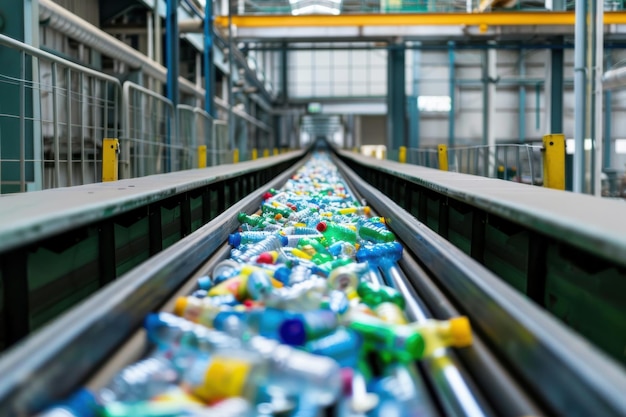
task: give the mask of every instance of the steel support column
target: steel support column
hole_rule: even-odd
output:
[[[400,43],[395,43],[388,48],[387,67],[388,88],[387,93],[388,112],[387,119],[387,155],[389,156],[398,150],[400,146],[406,146],[405,122],[406,116],[405,72],[405,50],[404,45],[401,41]]]
[[[611,168],[612,144],[612,91],[607,89],[604,93],[604,132],[603,155],[603,161],[602,168],[607,169]],[[613,64],[612,51],[611,51],[606,55],[605,68],[611,68]]]
[[[213,62],[213,1],[206,1],[205,10],[205,16],[203,24],[204,36],[204,49],[203,60],[205,83],[205,103],[204,107],[206,112],[213,117],[215,116],[213,101],[215,86],[215,68]]]
[[[488,145],[488,150],[485,154],[486,159],[485,162],[486,171],[485,175],[491,177],[496,176],[495,161],[495,146],[496,142],[495,127],[496,105],[495,101],[496,93],[497,72],[496,65],[496,48],[491,48],[483,52],[483,108],[483,145]]]
[[[576,14],[575,39],[574,85],[575,99],[575,131],[574,135],[575,143],[573,185],[573,192],[596,194],[600,194],[601,141],[602,105],[601,101],[602,93],[601,79],[602,73],[602,60],[603,44],[603,2],[598,2],[594,0],[576,0],[575,7]],[[591,143],[591,150],[585,150],[585,143],[588,138]]]
[[[420,136],[419,138],[420,118],[420,114],[418,105],[419,93],[419,82],[421,70],[421,51],[415,44],[420,44],[419,42],[415,42],[412,51],[413,56],[412,75],[412,94],[409,100],[409,107],[408,111],[409,115],[409,139],[408,148],[419,148]]]
[[[177,10],[179,0],[167,0],[166,17],[166,53],[167,75],[166,96],[174,105],[175,109],[179,102],[179,88],[178,84],[179,66],[179,42]],[[172,137],[177,135],[177,127],[174,121],[174,125],[168,124],[168,133],[166,139],[167,148],[165,158],[165,168],[166,172],[171,172],[172,168],[172,158],[170,145],[172,144]]]
[[[551,50],[550,105],[550,129],[549,133],[555,134],[558,133],[563,133],[563,104],[564,74],[563,70],[564,64],[564,50],[562,49],[556,48]],[[559,38],[554,42],[563,45],[563,38]]]
[[[455,46],[455,42],[448,42],[449,70],[449,87],[450,103],[448,131],[448,147],[454,147],[455,143],[455,120],[456,94],[456,77],[455,58],[456,60]]]
[[[526,139],[526,85],[520,83],[519,89],[518,100],[519,104],[518,121],[518,139],[520,143],[524,143]],[[524,49],[519,49],[519,59],[518,63],[519,75],[520,79],[524,79],[526,76],[526,70],[525,53],[526,53]]]

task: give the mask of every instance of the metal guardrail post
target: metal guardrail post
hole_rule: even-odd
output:
[[[265,158],[269,157],[269,150],[270,149],[266,148],[263,151],[263,157]]]
[[[279,152],[277,148],[273,148],[273,155],[275,156],[279,155]]]
[[[239,163],[239,149],[234,149],[233,152],[233,163]]]
[[[438,155],[439,169],[444,171],[448,171],[449,170],[448,159],[448,149],[447,145],[442,144],[438,146]]]
[[[401,146],[399,149],[398,161],[401,163],[406,163],[406,159],[407,149],[405,146]]]
[[[202,146],[198,146],[197,150],[198,168],[206,168],[207,166],[207,146],[205,145],[200,145]]]
[[[102,182],[118,181],[118,170],[119,140],[116,138],[105,138],[103,141],[102,172]]]
[[[258,159],[258,151],[255,147],[254,149],[253,147],[251,155],[251,159],[254,160]]]
[[[565,138],[564,134],[550,134],[543,137],[543,162],[544,187],[561,190],[565,190]]]

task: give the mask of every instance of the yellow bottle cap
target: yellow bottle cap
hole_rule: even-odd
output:
[[[472,335],[471,326],[469,321],[467,317],[462,316],[455,318],[449,320],[450,326],[450,330],[453,342],[453,346],[458,347],[464,347],[472,345]]]
[[[371,210],[369,206],[364,206],[363,209],[363,211],[365,215],[369,215]]]
[[[188,303],[187,297],[178,297],[175,303],[173,313],[178,316],[183,316],[184,312],[185,309]]]
[[[306,227],[306,223],[296,223],[292,226],[297,227]]]
[[[259,269],[249,265],[246,265],[242,266],[240,271],[240,275],[244,276],[248,276],[249,275],[257,269]]]

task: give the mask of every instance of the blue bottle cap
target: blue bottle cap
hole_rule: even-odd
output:
[[[287,236],[280,236],[280,238],[282,246],[288,246],[289,240]]]
[[[305,344],[307,340],[306,329],[302,319],[296,317],[294,318],[286,319],[281,325],[279,329],[279,335],[281,342],[282,342],[288,345],[297,346],[301,346]]]
[[[229,245],[233,246],[234,247],[239,247],[239,246],[241,243],[241,234],[239,233],[234,233],[229,235],[228,240]]]
[[[213,287],[213,283],[210,277],[208,276],[203,276],[199,278],[198,277],[197,282],[198,288],[202,290],[208,290],[212,288]]]
[[[290,268],[289,268],[285,266],[280,266],[274,273],[274,278],[279,281],[285,285],[289,284],[291,272]]]

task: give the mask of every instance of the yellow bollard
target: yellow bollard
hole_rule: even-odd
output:
[[[233,163],[239,163],[239,151],[238,149],[234,149],[233,152]]]
[[[263,157],[265,158],[269,157],[269,149],[267,148],[265,148],[263,152]]]
[[[102,182],[117,181],[118,179],[118,170],[119,140],[116,138],[104,138],[102,146],[103,151],[102,162]]]
[[[406,163],[406,155],[407,149],[405,146],[401,146],[399,149],[399,153],[398,160],[400,163]]]
[[[256,160],[258,157],[258,152],[256,148],[253,148],[252,150],[252,154],[251,158],[252,160]]]
[[[551,134],[543,136],[543,161],[544,169],[543,173],[544,179],[544,187],[561,190],[565,190],[565,138],[564,134]]]
[[[197,151],[198,164],[198,168],[206,168],[207,166],[207,146],[205,145],[201,145],[203,146],[198,146]]]
[[[448,163],[448,151],[447,153],[448,148],[447,145],[438,145],[438,155],[439,169],[444,171],[448,171],[449,170]]]
[[[273,155],[275,156],[279,155],[279,152],[277,148],[273,148]]]

